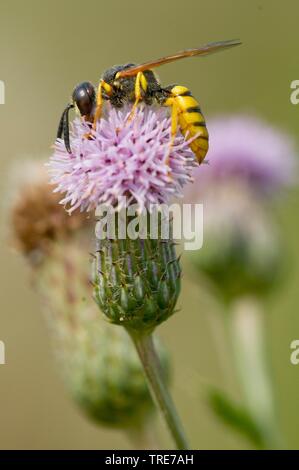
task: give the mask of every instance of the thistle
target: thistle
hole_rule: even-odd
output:
[[[195,169],[195,184],[185,189],[184,202],[202,202],[204,206],[205,230],[204,247],[199,251],[190,252],[190,258],[198,272],[209,280],[226,312],[226,329],[236,374],[240,382],[244,401],[241,406],[228,398],[221,392],[211,392],[210,401],[218,414],[225,422],[244,434],[257,446],[274,448],[281,445],[281,438],[278,429],[273,392],[266,352],[266,334],[261,300],[275,290],[282,278],[283,255],[280,231],[270,206],[296,180],[295,149],[292,139],[280,131],[257,119],[239,116],[221,118],[210,123],[211,145],[209,155],[209,164],[200,173]]]
[[[264,296],[276,286],[281,274],[282,262],[280,233],[271,214],[271,201],[278,200],[278,195],[295,181],[295,148],[292,139],[275,129],[256,119],[242,116],[217,119],[211,122],[210,128],[212,137],[209,155],[209,164],[204,167],[200,173],[195,169],[194,174],[195,184],[187,186],[184,193],[184,202],[191,203],[201,202],[204,206],[205,232],[204,247],[199,251],[188,252],[194,265],[214,283],[223,299],[230,302],[241,295],[253,295]]]
[[[41,298],[50,329],[53,346],[62,375],[72,396],[82,411],[99,424],[127,430],[136,430],[140,433],[147,423],[153,412],[153,405],[138,357],[129,336],[124,330],[115,328],[102,320],[95,304],[92,299],[92,285],[90,281],[88,257],[92,228],[92,224],[85,214],[74,211],[71,218],[58,203],[59,195],[53,193],[53,189],[47,182],[47,178],[42,165],[31,165],[28,172],[28,181],[22,182],[11,208],[11,228],[15,246],[29,264],[35,289]],[[167,382],[169,375],[169,365],[167,356],[160,343],[156,342],[162,363],[163,377]]]
[[[125,229],[130,227],[130,208],[136,207],[135,225],[141,227],[143,218],[150,219],[154,207],[163,203],[168,203],[171,197],[182,196],[182,188],[186,182],[191,181],[191,172],[196,163],[188,141],[179,133],[172,143],[170,119],[166,110],[153,107],[144,106],[139,108],[132,120],[127,120],[131,108],[114,109],[108,106],[106,113],[98,123],[95,132],[87,123],[75,120],[71,137],[71,155],[66,149],[62,140],[58,140],[49,164],[52,180],[59,192],[66,193],[61,202],[71,212],[78,208],[89,211],[108,206],[118,228],[121,224],[122,216],[126,217]],[[180,289],[180,265],[174,249],[174,242],[171,235],[171,222],[167,221],[170,236],[165,239],[163,235],[163,217],[158,216],[158,235],[156,239],[152,239],[150,229],[146,229],[142,236],[138,233],[136,237],[120,236],[118,232],[114,237],[98,235],[93,278],[95,299],[109,321],[125,327],[134,341],[154,396],[163,413],[178,448],[187,448],[187,443],[173,404],[160,373],[159,361],[154,348],[151,334],[157,325],[166,320],[174,312]],[[85,138],[90,133],[90,139]]]

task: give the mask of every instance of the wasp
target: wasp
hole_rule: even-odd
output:
[[[171,142],[173,142],[179,128],[183,136],[187,135],[191,142],[189,144],[199,163],[203,161],[208,150],[209,138],[205,120],[198,102],[187,87],[179,85],[171,85],[163,87],[152,69],[180,59],[197,56],[203,56],[241,44],[239,40],[228,40],[206,44],[199,48],[189,49],[152,61],[137,65],[132,63],[114,66],[104,72],[97,88],[90,82],[83,82],[77,85],[73,90],[71,103],[67,105],[61,117],[56,138],[63,138],[67,151],[71,153],[69,133],[69,111],[73,108],[77,108],[83,119],[91,124],[93,129],[96,129],[97,123],[101,117],[104,101],[109,101],[113,107],[119,108],[129,103],[134,104],[127,119],[131,120],[134,116],[137,107],[140,102],[151,105],[165,106],[171,108]],[[90,133],[87,137],[91,138]]]

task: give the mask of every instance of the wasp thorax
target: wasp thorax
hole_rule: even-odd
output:
[[[122,65],[116,65],[106,70],[103,74],[102,79],[107,83],[112,84],[116,83],[113,81],[117,80],[118,76],[118,73],[131,67],[135,65],[136,64],[130,63]]]

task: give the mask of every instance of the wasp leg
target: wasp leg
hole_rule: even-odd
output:
[[[133,105],[132,109],[127,119],[127,122],[129,122],[134,118],[139,101],[142,99],[142,92],[146,92],[147,90],[147,81],[145,76],[142,72],[138,72],[135,82],[135,101]]]
[[[101,80],[98,87],[96,101],[96,108],[95,115],[94,115],[92,128],[95,130],[96,129],[97,121],[100,119],[102,111],[103,97],[103,89],[109,97],[112,93],[112,86],[107,83],[103,80]]]

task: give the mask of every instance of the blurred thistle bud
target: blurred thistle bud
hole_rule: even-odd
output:
[[[87,275],[86,253],[81,242],[70,241],[66,243],[57,243],[49,258],[38,271],[37,284],[49,311],[50,327],[54,335],[54,346],[67,384],[75,400],[87,414],[98,422],[107,425],[122,428],[142,427],[153,410],[152,401],[139,360],[131,341],[125,330],[116,328],[103,320],[100,316],[97,308],[92,299],[92,288]],[[167,356],[160,343],[157,343],[165,378],[169,378],[169,370]]]
[[[71,138],[72,154],[68,153],[62,140],[57,141],[54,154],[49,163],[52,181],[65,196],[61,202],[69,205],[70,212],[78,208],[82,210],[94,210],[102,205],[110,207],[118,225],[122,216],[132,205],[137,206],[136,225],[138,225],[142,216],[150,220],[152,208],[164,203],[168,203],[171,197],[179,197],[184,184],[191,180],[191,172],[196,163],[188,142],[179,132],[171,145],[171,121],[167,110],[154,107],[140,106],[132,120],[127,120],[131,107],[118,110],[111,108],[97,124],[96,130],[91,130],[89,124],[78,119],[74,123]],[[180,289],[180,269],[171,234],[165,239],[162,235],[162,216],[158,223],[159,235],[157,239],[152,238],[148,225],[143,236],[130,237],[127,231],[123,237],[104,237],[98,241],[94,278],[95,298],[101,309],[111,322],[123,325],[127,328],[149,333],[173,313]],[[83,138],[91,131],[91,139]],[[129,217],[125,229],[131,224]],[[171,232],[171,223],[168,219],[168,227]]]
[[[232,182],[218,186],[211,186],[206,192],[204,198],[204,244],[201,250],[187,252],[197,268],[215,284],[225,299],[229,301],[241,295],[252,294],[262,295],[272,288],[275,283],[279,278],[281,263],[280,242],[276,227],[271,219],[261,208],[258,201],[253,198],[246,188],[234,187]]]
[[[28,178],[17,190],[10,212],[11,226],[16,246],[30,263],[35,288],[41,297],[47,313],[47,320],[51,330],[54,349],[65,380],[72,395],[83,411],[99,423],[121,428],[142,427],[153,410],[152,401],[138,357],[128,335],[125,330],[116,328],[103,320],[92,298],[92,286],[88,272],[89,268],[88,257],[93,225],[86,215],[75,211],[70,217],[58,202],[60,196],[53,194],[51,186],[47,182],[47,176],[37,163],[32,168],[32,179]],[[158,349],[162,363],[163,374],[166,380],[169,375],[169,365],[167,355],[159,342]]]
[[[207,276],[218,288],[224,298],[229,301],[241,295],[251,294],[262,295],[269,291],[280,277],[282,262],[280,234],[274,220],[269,211],[269,201],[283,189],[295,182],[295,153],[293,140],[256,119],[240,116],[230,118],[226,117],[210,122],[211,144],[209,154],[209,164],[204,167],[200,173],[195,170],[195,185],[186,188],[184,202],[202,202],[204,207],[204,244],[200,251],[189,252],[190,257],[199,270]]]

